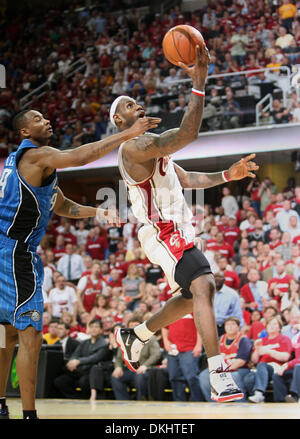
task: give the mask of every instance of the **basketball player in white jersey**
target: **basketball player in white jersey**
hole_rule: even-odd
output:
[[[215,289],[214,277],[208,262],[200,250],[195,247],[195,233],[191,222],[192,214],[185,202],[182,192],[182,187],[199,188],[211,187],[232,180],[237,180],[248,176],[255,177],[251,170],[257,170],[258,166],[250,160],[255,156],[251,155],[232,166],[229,170],[212,174],[190,173],[186,172],[172,162],[170,155],[198,138],[204,107],[204,90],[208,70],[209,56],[207,49],[197,47],[195,65],[189,68],[183,64],[179,65],[191,78],[193,82],[191,98],[179,129],[171,129],[159,135],[148,133],[125,142],[119,147],[119,168],[123,178],[128,187],[132,210],[137,219],[143,223],[138,235],[143,249],[150,261],[161,266],[175,295],[167,302],[165,306],[147,321],[133,329],[120,329],[116,331],[115,336],[118,344],[122,350],[125,363],[133,372],[138,369],[141,349],[155,332],[187,314],[193,312],[196,326],[201,336],[208,359],[212,398],[220,402],[230,401],[243,398],[243,394],[234,382],[220,353],[213,304]],[[137,118],[146,116],[144,109],[128,96],[120,96],[113,102],[110,112],[111,121],[121,131],[132,125]]]

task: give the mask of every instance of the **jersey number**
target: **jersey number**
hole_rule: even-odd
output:
[[[3,171],[3,172],[0,179],[0,198],[3,198],[4,196],[4,192],[7,182],[8,177],[12,171],[12,169],[5,168]]]

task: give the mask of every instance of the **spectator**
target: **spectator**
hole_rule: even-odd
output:
[[[82,274],[85,270],[85,268],[82,257],[74,252],[75,248],[74,248],[73,244],[69,243],[65,247],[66,254],[61,257],[58,262],[57,267],[58,271],[62,273],[67,280],[77,285],[78,282]]]
[[[249,282],[244,285],[240,290],[240,294],[245,300],[246,307],[251,311],[258,309],[260,312],[264,309],[267,303],[270,298],[268,292],[268,286],[267,282],[260,280],[259,270],[255,269],[251,269],[248,273],[248,280]]]
[[[95,227],[94,227],[90,229],[89,234],[87,238],[86,247],[87,252],[91,257],[92,259],[96,259],[101,261],[105,259],[105,252],[108,247],[108,244],[106,236],[100,228],[100,230]]]
[[[63,235],[58,235],[56,238],[56,244],[53,250],[55,257],[55,261],[58,262],[61,257],[65,255],[66,251],[65,250],[65,244]]]
[[[136,388],[136,399],[139,400],[147,399],[148,395],[147,385],[148,369],[159,363],[161,356],[160,347],[154,335],[145,345],[142,350],[139,361],[141,366],[134,373],[125,366],[121,350],[119,348],[117,354],[114,366],[115,367],[111,377],[111,382],[114,394],[116,400],[129,400],[130,396],[127,387],[128,385]],[[128,321],[127,326],[130,328],[134,328],[142,322],[134,318],[133,318]]]
[[[216,273],[215,276],[216,288],[216,292],[214,302],[214,309],[216,320],[218,332],[219,336],[223,335],[225,330],[224,325],[226,318],[232,316],[236,317],[241,321],[241,328],[244,324],[240,302],[238,293],[234,289],[230,288],[225,285],[225,279],[224,275],[220,273]]]
[[[97,294],[95,299],[94,304],[89,314],[89,319],[91,320],[96,319],[103,320],[103,318],[109,316],[110,318],[110,311],[108,302],[108,298],[102,294]],[[103,331],[104,330],[108,329],[103,327]]]
[[[239,290],[240,283],[240,279],[236,272],[232,270],[232,268],[228,263],[227,259],[225,256],[221,256],[217,258],[218,270],[218,272],[223,274],[225,278],[225,280],[224,284],[229,287],[237,291]]]
[[[262,338],[266,336],[267,336],[266,327],[267,322],[274,317],[278,315],[277,309],[273,306],[269,305],[264,308],[263,314],[264,312],[264,316],[262,319],[262,314],[260,314],[260,319],[252,319],[252,321],[249,329],[247,333],[247,337],[253,340],[257,340],[258,338]],[[253,315],[256,311],[258,312],[260,311],[256,310],[255,310],[251,312]]]
[[[220,351],[230,370],[235,381],[244,394],[244,398],[240,401],[247,401],[246,395],[252,394],[253,388],[254,374],[249,367],[252,349],[252,342],[245,336],[244,336],[240,330],[240,322],[238,318],[234,317],[228,317],[225,321],[224,325],[225,329],[225,333],[220,337]],[[206,401],[212,401],[210,394],[211,393],[209,381],[209,371],[208,368],[202,370],[199,376],[200,387]]]
[[[286,199],[283,203],[283,209],[279,212],[278,212],[276,216],[276,220],[278,221],[279,225],[280,228],[282,232],[288,231],[290,220],[291,217],[295,216],[297,219],[297,228],[299,228],[300,227],[300,223],[299,216],[297,212],[291,208],[291,201]]]
[[[139,276],[138,273],[137,264],[131,263],[128,268],[127,276],[122,280],[122,287],[123,291],[122,293],[126,300],[128,300],[129,304],[128,306],[130,310],[134,310],[138,304],[140,299],[143,297],[145,285],[144,279]]]
[[[241,124],[242,120],[242,114],[241,108],[238,102],[233,99],[232,89],[228,89],[226,92],[226,99],[227,99],[224,105],[223,106],[223,129],[228,129],[239,128]]]
[[[210,246],[210,248],[209,249],[215,252],[219,252],[221,255],[226,257],[229,264],[230,260],[234,257],[234,251],[232,247],[224,241],[224,237],[222,232],[218,232],[216,235],[216,241],[214,245]]]
[[[49,295],[49,299],[48,310],[51,315],[56,318],[60,318],[63,312],[68,311],[73,315],[73,320],[75,320],[78,313],[78,301],[75,289],[66,284],[65,276],[59,275],[55,283],[55,288],[51,289]]]
[[[59,341],[58,330],[58,319],[54,318],[52,318],[49,323],[48,326],[48,332],[44,333],[43,338],[43,342],[47,344],[48,345],[52,345]]]
[[[289,34],[284,26],[281,26],[279,30],[279,36],[276,40],[276,46],[278,46],[283,49],[290,46],[294,38],[293,35]]]
[[[244,29],[241,25],[237,30],[237,32],[233,34],[233,35],[230,41],[231,45],[231,56],[238,62],[239,66],[243,66],[245,62],[246,52],[247,47],[249,43],[248,36],[245,34]]]
[[[231,193],[230,189],[226,186],[222,188],[223,197],[222,198],[221,204],[224,210],[224,214],[229,217],[234,216],[235,216],[239,209],[238,204],[234,196],[231,195]]]
[[[265,398],[264,394],[267,388],[269,382],[273,377],[276,372],[280,370],[280,366],[288,361],[290,358],[292,350],[292,344],[289,338],[281,334],[281,329],[282,325],[280,320],[275,317],[267,323],[266,328],[268,336],[262,339],[257,340],[254,344],[254,350],[252,354],[251,359],[256,366],[255,381],[253,391],[254,389],[254,394],[247,399],[251,402],[256,403],[264,402]]]
[[[90,395],[90,388],[95,386],[91,379],[93,366],[98,364],[101,361],[105,361],[111,359],[111,352],[108,348],[108,344],[102,335],[102,323],[96,319],[89,322],[89,332],[91,336],[90,338],[79,343],[79,344],[67,363],[66,366],[65,372],[54,379],[54,385],[61,395],[66,398],[88,398]],[[75,390],[80,387],[80,391]]]
[[[282,313],[285,309],[289,309],[292,311],[296,311],[300,310],[300,283],[299,281],[295,279],[291,279],[289,283],[288,292],[288,293],[283,296],[281,302],[281,311]]]
[[[101,266],[99,262],[94,262],[92,266],[91,273],[81,277],[78,283],[77,288],[77,293],[80,311],[86,311],[90,313],[95,304],[96,297],[102,293],[105,288],[105,283],[102,278],[101,274]]]
[[[298,334],[300,334],[300,309],[298,308],[299,309],[289,310],[289,323],[282,328],[282,334],[287,336],[288,337],[292,340],[296,338],[298,338]]]
[[[292,26],[294,17],[296,16],[297,10],[295,5],[289,0],[283,0],[283,4],[278,8],[278,13],[281,19],[282,27],[283,25],[286,29],[288,31],[292,30]]]
[[[57,333],[59,340],[55,343],[57,344],[61,344],[63,353],[64,367],[78,346],[80,342],[74,338],[69,336],[71,335],[70,334],[71,328],[69,324],[63,322],[59,322],[57,326]]]
[[[282,364],[281,366],[273,376],[274,402],[286,402],[291,403],[296,402],[300,402],[300,369],[299,365],[300,361],[300,334],[292,343],[295,356],[293,359],[289,361]]]
[[[87,240],[88,234],[89,236],[89,232],[86,228],[86,225],[84,220],[79,220],[78,225],[78,229],[77,227],[74,233],[74,234],[77,240],[77,245],[79,246],[83,245],[86,246]]]
[[[173,401],[187,401],[187,396],[185,390],[187,385],[190,392],[190,401],[203,401],[203,397],[201,392],[198,378],[199,370],[199,357],[202,351],[202,344],[201,339],[196,329],[192,315],[188,314],[167,327],[162,329],[162,335],[164,348],[167,352],[167,368],[171,385],[173,392]]]
[[[277,276],[271,278],[268,282],[268,291],[270,296],[275,299],[278,303],[279,309],[280,309],[282,297],[283,295],[288,293],[289,284],[293,277],[293,276],[286,273],[285,268],[285,264],[283,260],[279,260],[276,265]]]

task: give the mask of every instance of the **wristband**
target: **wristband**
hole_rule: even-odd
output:
[[[230,181],[227,175],[226,171],[222,171],[222,177],[224,181],[225,182],[229,182]]]
[[[192,93],[194,93],[196,95],[203,97],[205,97],[205,91],[200,91],[194,88],[192,88]]]

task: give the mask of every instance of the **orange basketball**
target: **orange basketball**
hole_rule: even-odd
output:
[[[163,39],[162,45],[165,57],[174,65],[178,65],[178,62],[181,62],[189,66],[190,65],[194,64],[195,60],[196,52],[196,47],[198,44],[201,48],[205,43],[203,37],[199,31],[195,28],[189,25],[179,25],[170,29],[165,35]]]

